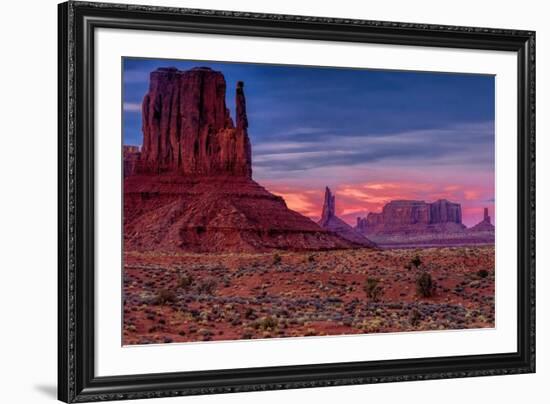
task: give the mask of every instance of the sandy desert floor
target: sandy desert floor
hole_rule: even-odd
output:
[[[167,255],[132,252],[125,252],[123,344],[139,344],[352,334],[494,327],[494,246],[472,247],[372,250],[365,249],[317,252],[287,252],[252,254],[183,254]],[[425,273],[429,274],[434,284],[430,287],[425,274],[423,283],[417,280]]]

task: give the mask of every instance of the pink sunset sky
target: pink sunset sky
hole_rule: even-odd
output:
[[[316,220],[321,214],[325,186],[329,186],[336,196],[336,213],[353,226],[357,217],[372,212],[380,212],[384,204],[396,199],[423,200],[429,203],[442,198],[462,204],[463,224],[471,226],[482,220],[484,207],[488,208],[494,224],[495,81],[492,75],[433,72],[401,71],[242,63],[124,58],[124,144],[140,145],[142,140],[140,106],[149,84],[149,73],[160,67],[175,67],[183,71],[199,66],[206,66],[223,73],[227,84],[226,102],[234,119],[233,96],[237,81],[244,81],[250,138],[252,145],[253,178],[270,191],[283,197],[290,208]]]
[[[378,181],[334,184],[330,188],[336,196],[336,209],[337,215],[351,225],[355,225],[357,217],[364,217],[370,212],[381,212],[384,205],[392,200],[402,199],[413,200],[423,200],[431,203],[439,198],[461,203],[464,224],[469,227],[481,221],[483,217],[483,208],[488,206],[490,215],[494,219],[494,204],[491,200],[493,194],[490,188],[482,183],[472,184],[457,183],[453,184],[415,181],[411,179],[399,181]],[[297,184],[291,185],[262,181],[262,185],[272,192],[283,197],[288,207],[316,221],[320,218],[324,195],[324,188],[320,183],[318,187],[313,187],[314,184]],[[318,183],[323,181],[314,181]]]
[[[351,225],[355,225],[357,217],[364,217],[370,212],[380,212],[386,203],[396,199],[421,200],[428,202],[444,199],[462,204],[463,224],[469,227],[481,221],[483,217],[483,208],[487,207],[494,224],[494,174],[491,161],[487,161],[487,148],[459,148],[468,137],[482,137],[493,132],[492,124],[477,124],[457,127],[444,130],[414,131],[391,135],[346,138],[341,136],[325,140],[319,149],[311,144],[286,144],[281,142],[263,143],[253,150],[253,177],[271,192],[283,197],[290,208],[315,220],[320,218],[323,202],[325,186],[329,187],[336,196],[336,214]],[[452,147],[446,148],[436,147],[437,153],[418,153],[422,158],[413,153],[406,155],[390,153],[385,158],[364,158],[365,150],[384,150],[394,144],[400,149],[415,150],[445,137],[461,139]],[[360,153],[362,157],[354,164],[346,164],[353,160],[356,153]]]

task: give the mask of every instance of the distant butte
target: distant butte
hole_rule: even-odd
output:
[[[149,90],[143,100],[143,145],[140,151],[131,147],[124,148],[124,241],[125,249],[141,251],[248,252],[276,250],[321,250],[355,248],[361,246],[323,228],[308,218],[288,208],[283,198],[272,194],[252,179],[251,152],[243,81],[237,83],[235,95],[236,123],[233,123],[225,103],[226,83],[222,73],[204,67],[183,71],[172,68],[162,68],[151,72]]]
[[[322,216],[318,223],[323,228],[336,234],[350,242],[369,247],[375,247],[376,245],[352,227],[336,216],[335,197],[327,186],[325,190],[324,206],[323,204]]]
[[[395,200],[388,203],[384,206],[381,213],[369,213],[366,218],[358,218],[357,223],[357,229],[364,234],[409,234],[433,232],[458,232],[462,231],[467,227],[462,224],[462,219],[461,204],[442,199],[431,203],[427,203],[423,201],[407,200]]]
[[[469,231],[474,232],[489,232],[494,231],[494,226],[491,222],[491,218],[489,214],[488,208],[484,208],[484,213],[483,220],[474,226],[468,229]]]
[[[395,200],[386,204],[380,213],[371,212],[364,218],[357,218],[356,230],[384,248],[395,247],[444,246],[490,244],[494,243],[494,227],[491,223],[487,208],[485,209],[483,221],[469,229],[462,223],[462,213],[461,204],[442,199],[431,203],[427,203],[423,201],[405,200]]]

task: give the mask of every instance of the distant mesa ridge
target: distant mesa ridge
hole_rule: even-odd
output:
[[[355,230],[364,235],[382,247],[401,246],[413,247],[417,246],[462,245],[494,244],[494,229],[488,212],[488,208],[484,208],[484,216],[482,221],[469,229],[462,222],[461,204],[442,199],[431,203],[427,203],[423,201],[405,200],[398,200],[387,203],[380,213],[370,213],[365,217],[358,217]]]
[[[288,208],[284,199],[269,192],[252,179],[251,152],[243,81],[237,82],[235,94],[235,124],[225,104],[226,84],[223,74],[205,67],[183,71],[173,68],[161,68],[151,72],[149,89],[142,102],[143,144],[140,150],[134,147],[124,147],[124,245],[126,250],[149,251],[238,252],[268,251],[275,249],[298,250],[315,250],[356,248],[361,246],[321,227],[310,219]]]
[[[384,206],[381,213],[370,212],[365,218],[357,218],[357,223],[356,227],[362,234],[381,233],[398,233],[438,231],[462,231],[467,227],[462,224],[462,216],[461,205],[444,199],[441,199],[431,203],[423,201],[407,200],[395,200],[388,203]]]

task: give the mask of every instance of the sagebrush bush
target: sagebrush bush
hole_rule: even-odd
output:
[[[418,325],[419,325],[421,318],[422,317],[420,313],[417,309],[415,309],[411,312],[410,317],[410,322],[413,327],[415,327]]]
[[[192,275],[188,274],[184,274],[180,276],[178,282],[178,287],[183,289],[185,290],[189,289],[192,285],[194,281],[194,279]]]
[[[429,297],[433,296],[435,289],[435,284],[433,280],[431,275],[427,272],[423,272],[417,277],[416,282],[416,290],[418,295],[422,297]]]
[[[262,318],[256,324],[260,329],[265,330],[273,330],[277,327],[278,323],[278,321],[274,318],[270,316]]]
[[[488,277],[489,273],[489,271],[485,269],[482,269],[478,271],[477,274],[480,278],[484,278]]]
[[[364,289],[367,295],[368,299],[373,301],[376,302],[379,300],[381,295],[383,291],[382,287],[379,284],[379,280],[374,278],[367,278],[364,285]]]
[[[206,278],[202,280],[200,280],[197,284],[197,292],[200,294],[213,294],[214,291],[217,285],[216,279],[212,278]]]
[[[419,256],[417,254],[411,261],[410,263],[416,267],[418,269],[422,263],[422,262]]]
[[[160,289],[157,294],[156,300],[156,304],[161,305],[163,305],[167,303],[173,302],[176,300],[176,296],[174,292],[172,290],[168,289]]]
[[[276,265],[280,264],[282,262],[282,258],[279,254],[275,254],[273,260],[273,264]]]

